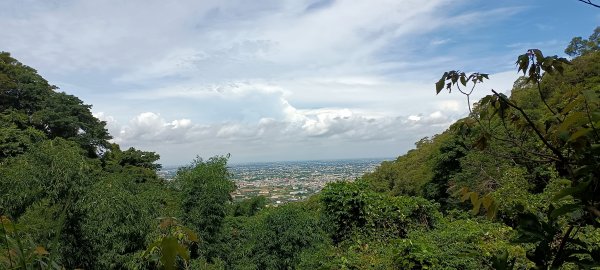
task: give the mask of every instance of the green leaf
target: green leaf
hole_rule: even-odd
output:
[[[542,64],[544,68],[551,68],[553,64],[554,60],[554,58],[549,56],[550,57],[547,57],[543,59],[543,63]]]
[[[481,204],[481,200],[478,200],[477,202],[473,204],[472,214],[475,215],[479,213],[480,211]]]
[[[464,75],[462,76],[460,76],[460,81],[463,86],[466,86],[466,82],[467,84],[466,79]]]
[[[509,255],[507,250],[501,250],[500,253],[492,257],[492,268],[496,270],[510,270],[514,269],[514,266],[516,261],[516,257],[509,260],[508,255]]]
[[[488,209],[494,202],[494,200],[492,196],[488,194],[489,195],[484,196],[482,200],[482,201],[484,208]]]
[[[465,193],[461,198],[461,202],[464,202],[469,199],[470,195],[470,193]]]
[[[585,113],[583,112],[573,112],[568,115],[558,128],[557,130],[560,131],[566,131],[570,129],[572,127],[581,125],[587,122],[587,117]]]
[[[541,50],[537,49],[532,49],[532,51],[537,59],[539,60],[537,61],[542,61],[544,59],[543,52],[542,54]]]
[[[577,210],[581,210],[582,208],[582,206],[578,204],[565,204],[567,205],[562,205],[562,206],[553,210],[550,214],[550,218],[555,219],[566,214],[573,212]]]
[[[451,81],[453,84],[457,82],[459,78],[459,77],[458,73],[454,72],[453,74],[452,72]]]
[[[178,251],[178,246],[179,244],[174,236],[168,236],[164,237],[161,243],[161,252],[162,254],[160,260],[166,270],[172,270],[176,269],[176,258]]]
[[[524,76],[526,73],[527,68],[529,65],[529,57],[527,54],[523,54],[519,56],[516,63],[518,66],[518,71],[519,73],[522,69]]]
[[[600,93],[597,92],[593,90],[585,90],[587,91],[582,91],[582,93],[586,100],[593,103],[600,101]]]
[[[582,136],[584,136],[588,134],[588,133],[593,130],[589,128],[583,128],[578,130],[569,137],[568,141],[571,142],[575,141],[576,140]]]
[[[493,219],[496,215],[498,210],[498,206],[494,200],[488,209],[487,207],[487,211],[486,215],[488,219]]]
[[[188,251],[185,247],[185,246],[179,244],[176,246],[177,252],[177,253],[180,257],[186,261],[189,261],[190,259],[190,255]]]
[[[479,202],[479,197],[477,193],[475,192],[471,192],[470,195],[470,199],[472,204],[474,205]]]
[[[562,109],[562,111],[564,114],[568,114],[574,107],[580,104],[581,104],[582,101],[579,97],[571,102],[566,106]]]
[[[570,196],[577,197],[576,195],[586,190],[589,185],[589,182],[585,181],[587,182],[582,182],[573,187],[566,188],[557,193],[552,199],[553,201],[557,201],[565,197]]]
[[[435,84],[436,86],[436,94],[439,94],[444,87],[445,80],[441,79]]]

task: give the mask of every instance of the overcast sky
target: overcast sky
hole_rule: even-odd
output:
[[[491,73],[491,81],[476,89],[478,97],[488,94],[491,88],[508,92],[517,76],[514,64],[517,55],[531,48],[539,48],[547,54],[561,54],[573,36],[587,37],[600,22],[600,10],[573,0],[442,1],[404,0],[307,0],[285,1],[138,0],[88,1],[58,0],[0,0],[0,50],[7,51],[20,61],[34,68],[51,83],[91,104],[95,115],[105,121],[115,141],[124,148],[129,146],[159,152],[163,165],[187,164],[195,157],[231,153],[234,162],[376,157],[395,157],[412,148],[418,139],[441,132],[467,112],[466,100],[457,93],[435,95],[434,84],[444,71],[454,69]]]

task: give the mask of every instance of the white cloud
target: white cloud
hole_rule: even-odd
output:
[[[93,104],[99,118],[105,120],[117,143],[158,151],[167,164],[182,163],[198,154],[230,152],[241,159],[280,159],[358,156],[387,156],[400,154],[419,138],[440,131],[467,112],[466,100],[457,93],[434,95],[433,83],[446,67],[454,69],[459,57],[423,51],[453,45],[485,23],[516,14],[521,8],[492,8],[484,11],[471,9],[468,1],[375,0],[371,1],[342,0],[321,2],[313,0],[289,1],[179,1],[175,3],[160,1],[46,1],[26,0],[22,4],[0,2],[0,47],[10,51],[20,60],[39,69],[40,73],[66,90]],[[491,76],[494,81],[481,88],[510,89],[514,73],[499,73]],[[452,28],[452,39],[435,33],[445,33]],[[477,60],[461,62],[472,69]],[[484,95],[485,91],[477,91],[472,102]]]

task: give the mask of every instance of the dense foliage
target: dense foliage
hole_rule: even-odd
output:
[[[263,196],[235,202],[229,196],[236,189],[227,169],[228,156],[217,156],[204,160],[199,158],[179,170],[174,180],[166,181],[156,175],[158,154],[132,148],[125,150],[111,143],[105,124],[92,116],[90,107],[74,96],[59,92],[32,69],[18,62],[7,53],[0,54],[0,269],[419,269],[567,269],[600,268],[600,132],[600,54],[598,47],[598,27],[589,39],[575,38],[565,51],[575,59],[544,56],[540,50],[531,50],[517,59],[517,66],[524,76],[515,82],[510,97],[495,91],[470,107],[470,116],[458,121],[441,134],[421,139],[414,149],[392,161],[384,162],[374,171],[355,181],[331,183],[318,194],[304,201],[272,208]],[[436,84],[436,90],[456,89],[469,99],[478,84],[488,78],[487,74],[449,71]]]

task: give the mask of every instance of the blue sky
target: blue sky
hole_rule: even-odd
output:
[[[448,94],[435,95],[433,84],[445,70],[456,69],[491,73],[491,80],[477,89],[478,98],[488,93],[491,88],[508,92],[517,76],[514,64],[517,55],[531,48],[539,48],[547,54],[561,54],[573,36],[587,37],[600,22],[600,10],[574,0],[534,1],[454,1],[382,0],[360,1],[315,0],[221,1],[148,1],[0,0],[0,50],[7,51],[22,62],[35,68],[51,83],[93,105],[95,115],[108,123],[109,130],[118,144],[159,152],[163,165],[186,164],[195,157],[231,153],[233,162],[399,156],[414,146],[416,140],[442,131],[467,113],[466,101],[460,95]]]

